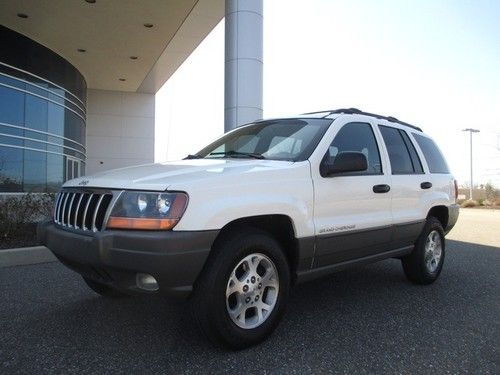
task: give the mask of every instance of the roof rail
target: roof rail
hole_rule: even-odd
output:
[[[421,128],[401,121],[394,117],[390,116],[384,116],[376,114],[365,112],[360,110],[356,108],[349,108],[345,109],[328,110],[305,113],[303,115],[308,115],[322,113],[327,113],[326,117],[333,114],[357,114],[369,116],[374,117],[378,119],[383,119],[392,122],[407,126],[416,130],[423,132]]]

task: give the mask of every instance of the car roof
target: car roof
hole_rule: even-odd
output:
[[[305,117],[312,118],[336,118],[335,114],[336,115],[363,115],[371,117],[406,126],[418,131],[423,132],[421,128],[407,123],[399,120],[392,116],[385,116],[377,114],[362,111],[356,108],[349,108],[347,109],[342,109],[328,110],[306,113],[300,115],[301,118]]]

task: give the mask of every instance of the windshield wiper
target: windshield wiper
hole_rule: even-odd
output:
[[[257,153],[252,153],[240,152],[232,150],[228,151],[220,152],[213,152],[208,155],[220,155],[234,157],[245,157],[257,159],[264,159],[266,158],[262,155]]]
[[[183,160],[195,159],[199,159],[203,158],[202,156],[194,154],[194,155],[192,154],[190,154],[186,156]]]

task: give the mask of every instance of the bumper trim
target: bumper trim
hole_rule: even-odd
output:
[[[209,254],[213,243],[220,231],[155,231],[107,230],[90,235],[62,229],[50,221],[41,223],[38,227],[38,236],[40,241],[51,250],[62,263],[79,273],[96,281],[105,283],[118,289],[132,293],[141,292],[136,286],[135,277],[136,273],[146,273],[152,275],[158,281],[160,293],[184,296],[190,293],[193,285],[202,269]]]

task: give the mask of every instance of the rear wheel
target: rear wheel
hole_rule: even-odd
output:
[[[102,296],[110,298],[117,298],[124,297],[128,296],[128,295],[113,288],[105,284],[97,282],[93,280],[86,277],[82,276],[85,282],[93,291]]]
[[[235,349],[242,349],[258,343],[268,337],[277,326],[284,312],[288,294],[290,274],[287,260],[279,244],[273,237],[262,231],[245,228],[226,237],[217,243],[195,287],[191,301],[193,314],[202,332],[214,343]]]
[[[433,217],[428,217],[425,225],[416,243],[412,253],[402,258],[402,263],[405,274],[410,281],[419,284],[429,284],[434,282],[439,276],[443,266],[445,255],[445,241],[443,228],[439,220]]]

